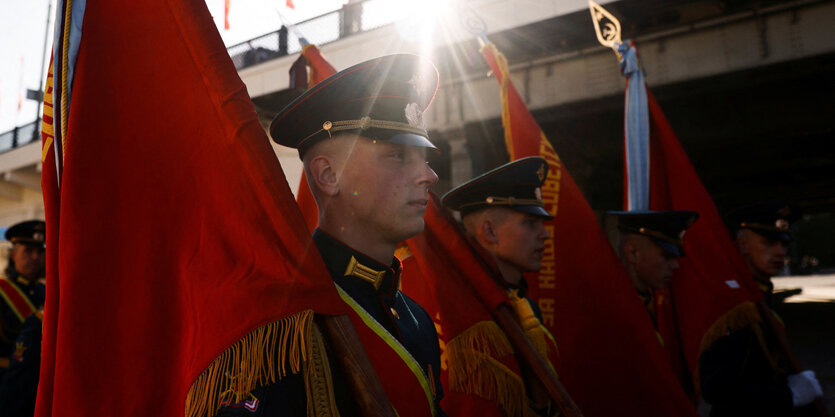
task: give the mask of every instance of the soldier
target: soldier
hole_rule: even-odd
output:
[[[618,239],[618,254],[632,283],[649,314],[657,331],[658,329],[654,291],[664,289],[672,278],[673,272],[679,268],[678,259],[684,256],[683,241],[686,230],[698,219],[698,213],[691,211],[623,211],[606,213],[617,219]]]
[[[541,324],[541,312],[536,303],[526,297],[527,282],[523,276],[524,272],[539,272],[546,240],[551,237],[543,222],[553,218],[546,210],[541,191],[548,173],[548,166],[545,160],[539,157],[528,157],[511,162],[488,172],[465,183],[447,193],[442,199],[442,204],[446,207],[460,212],[463,225],[470,236],[490,255],[501,273],[496,284],[508,290],[509,302],[514,308],[521,326],[535,346],[545,346],[539,352],[546,360],[556,353],[556,344],[548,331]],[[477,413],[482,416],[523,415],[535,415],[550,416],[557,412],[555,407],[519,360],[512,357],[493,357],[508,369],[522,373],[520,381],[525,385],[521,391],[527,393],[528,399],[521,405],[510,405],[500,394],[495,402],[457,392],[450,392],[444,406],[451,415],[473,415]],[[475,374],[484,370],[473,369],[468,379],[479,380],[485,379]]]
[[[45,288],[42,281],[45,270],[45,222],[38,220],[32,220],[16,224],[6,230],[5,237],[12,245],[9,251],[9,259],[5,274],[0,280],[0,378],[9,364],[15,349],[15,342],[25,320],[43,306],[45,295]]]
[[[383,369],[375,366],[390,399],[401,417],[420,410],[442,416],[439,405],[442,394],[439,381],[440,351],[433,321],[420,306],[398,290],[401,264],[394,256],[396,244],[422,231],[429,189],[439,178],[426,162],[427,152],[437,149],[429,140],[422,118],[438,87],[438,74],[432,64],[416,56],[403,54],[386,56],[359,64],[338,73],[312,88],[277,114],[270,127],[272,138],[280,144],[298,149],[310,188],[319,208],[318,228],[313,232],[313,239],[341,295],[368,327],[357,329],[372,363],[387,352],[379,351],[364,334],[386,341],[408,367],[389,362]],[[291,375],[275,384],[255,390],[252,395],[259,399],[259,415],[305,415],[310,398],[305,399],[305,387],[300,375]],[[331,366],[336,405],[341,415],[356,415],[338,367]],[[244,405],[231,404],[220,412],[224,415],[251,415]],[[422,387],[426,398],[409,386]]]
[[[822,397],[822,389],[812,370],[791,374],[788,361],[782,352],[772,331],[761,323],[754,323],[719,339],[700,356],[701,387],[705,401],[712,405],[711,416],[715,417],[744,415],[777,416],[814,415],[814,410],[809,405],[817,398]],[[787,205],[758,204],[735,210],[728,215],[730,230],[735,233],[738,248],[768,303],[772,301],[773,285],[770,278],[781,271],[784,264],[787,244],[791,239],[790,222],[796,218],[794,210]]]

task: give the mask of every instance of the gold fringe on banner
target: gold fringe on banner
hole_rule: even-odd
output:
[[[513,354],[513,350],[504,333],[493,320],[477,323],[448,342],[446,346],[450,390],[475,395],[498,403],[507,416],[536,417],[536,413],[529,404],[523,378],[496,359]]]
[[[710,347],[717,340],[731,332],[739,330],[746,326],[757,322],[761,322],[761,318],[756,306],[753,302],[747,301],[738,305],[726,313],[717,320],[704,335],[700,346],[699,355]]]
[[[246,400],[249,392],[258,387],[273,383],[287,375],[304,371],[305,389],[309,391],[316,387],[313,393],[307,392],[309,403],[320,403],[321,383],[315,384],[309,380],[322,378],[322,366],[327,370],[326,384],[330,386],[330,374],[325,355],[323,365],[321,354],[317,354],[320,360],[310,360],[314,352],[325,352],[321,336],[312,338],[313,310],[306,310],[265,325],[252,331],[223,352],[198,376],[187,394],[185,410],[185,417],[215,416],[223,399],[238,402]],[[337,411],[334,404],[333,411]]]
[[[745,301],[735,307],[716,320],[704,335],[701,342],[699,352],[699,357],[719,339],[730,333],[741,329],[749,325],[760,323],[762,319],[756,306],[753,302]],[[694,382],[697,392],[700,392],[700,378],[698,365],[694,373]],[[754,329],[757,334],[758,338],[762,341],[760,326],[755,325]]]

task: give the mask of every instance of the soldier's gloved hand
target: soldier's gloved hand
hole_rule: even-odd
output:
[[[823,394],[821,386],[815,376],[814,371],[808,370],[788,376],[788,386],[792,394],[792,398],[794,407],[804,406],[812,403],[817,398],[822,397]]]

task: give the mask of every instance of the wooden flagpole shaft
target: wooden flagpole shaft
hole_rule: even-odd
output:
[[[494,319],[507,336],[514,349],[540,382],[559,409],[562,416],[571,417],[582,417],[582,413],[559,381],[557,376],[547,362],[536,350],[519,325],[511,308],[507,304],[501,303],[493,312]]]
[[[370,416],[397,417],[390,403],[379,379],[348,316],[321,316],[317,315],[315,319],[319,325],[335,359],[340,367],[360,412],[364,416]]]
[[[785,333],[783,329],[776,319],[770,307],[761,299],[756,304],[759,312],[774,335],[782,352],[788,360],[793,373],[799,373],[804,370],[791,348]],[[814,401],[817,414],[821,417],[827,417],[828,415],[821,399],[819,398]]]

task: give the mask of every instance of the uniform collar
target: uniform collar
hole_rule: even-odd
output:
[[[755,278],[755,281],[759,289],[763,293],[766,303],[771,307],[773,307],[773,294],[774,286],[770,279],[764,282],[764,281]]]
[[[317,228],[313,234],[313,239],[323,257],[326,266],[334,281],[346,290],[353,289],[364,291],[373,291],[381,294],[392,293],[399,285],[401,266],[399,260],[393,256],[391,265],[385,265],[370,257],[354,249],[325,232]]]
[[[519,281],[517,285],[510,285],[505,282],[500,285],[510,290],[516,290],[518,296],[523,298],[527,296],[528,288],[528,284],[523,274]]]

